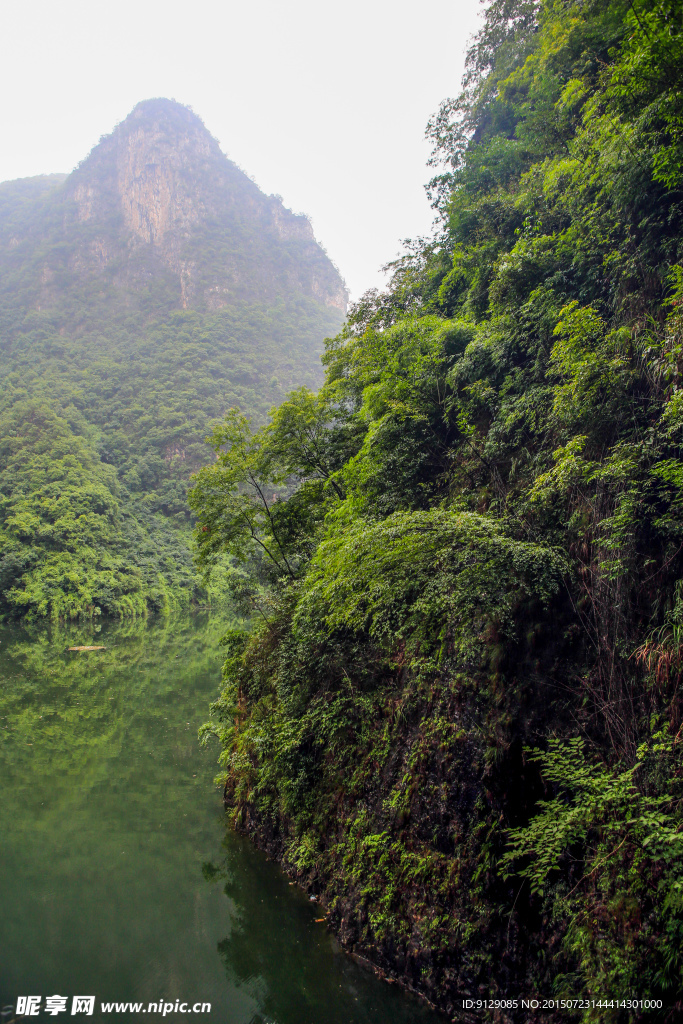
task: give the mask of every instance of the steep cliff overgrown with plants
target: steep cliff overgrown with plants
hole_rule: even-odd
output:
[[[677,1020],[683,989],[683,722],[679,687],[683,662],[683,53],[680,1],[492,0],[469,55],[463,93],[442,106],[429,127],[437,173],[430,187],[439,225],[434,237],[410,245],[385,292],[368,294],[352,310],[345,328],[326,348],[326,381],[320,392],[294,391],[260,430],[235,411],[211,437],[217,460],[199,473],[192,495],[201,563],[207,571],[227,553],[233,560],[227,583],[254,616],[254,631],[228,634],[223,690],[207,728],[221,738],[226,800],[233,820],[284,861],[324,902],[343,941],[444,1008],[462,1012],[462,998],[586,998],[586,1005],[543,1011],[542,1020],[629,1021],[648,1015],[628,999],[661,999],[660,1020]],[[535,1013],[503,1004],[495,1020],[536,1020]]]
[[[345,305],[344,283],[317,242],[307,218],[290,213],[276,196],[267,196],[223,154],[196,114],[171,100],[142,102],[71,174],[0,183],[0,616],[71,618],[103,614],[128,615],[166,609],[200,596],[190,553],[191,531],[186,495],[189,476],[204,462],[207,425],[236,403],[263,422],[270,406],[297,384],[318,385],[322,379],[319,357],[325,335],[339,330]]]

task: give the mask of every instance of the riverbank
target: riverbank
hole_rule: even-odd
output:
[[[315,783],[306,794],[307,816],[296,819],[283,814],[277,796],[263,787],[244,787],[245,767],[229,778],[224,794],[225,806],[236,827],[277,862],[324,908],[328,925],[346,951],[369,960],[378,976],[418,994],[430,1005],[460,1022],[470,1019],[461,1007],[463,998],[501,999],[513,993],[552,993],[555,974],[561,969],[558,944],[562,934],[562,923],[540,920],[518,880],[503,880],[493,867],[505,840],[501,823],[521,814],[523,799],[533,803],[539,788],[538,772],[523,763],[522,744],[532,736],[544,705],[534,698],[534,673],[530,671],[523,714],[516,716],[490,678],[473,679],[470,690],[445,679],[421,693],[406,676],[378,696],[361,730],[321,753],[316,765]],[[532,1016],[501,1012],[497,1021],[532,1021]],[[523,792],[510,783],[522,779]],[[256,764],[251,778],[259,778]]]
[[[345,914],[326,881],[314,871],[308,872],[299,868],[288,859],[286,837],[276,832],[270,822],[254,820],[247,816],[247,820],[235,829],[269,857],[280,865],[289,878],[315,903],[325,923],[346,953],[365,968],[371,970],[378,979],[389,984],[398,984],[401,988],[417,998],[430,1010],[440,1013],[452,1014],[455,1008],[450,1004],[440,1007],[430,1000],[426,993],[411,982],[410,974],[400,974],[395,963],[391,962],[389,949],[384,948],[380,957],[376,947],[364,945],[359,936],[358,929],[351,924],[355,909],[352,899],[345,903]],[[229,798],[225,798],[226,810],[231,810]],[[319,917],[316,922],[322,924],[323,920]],[[456,1019],[465,1021],[464,1016]]]

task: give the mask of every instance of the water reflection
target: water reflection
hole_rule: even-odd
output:
[[[244,989],[259,1003],[260,1011],[254,1018],[254,1024],[269,1021],[284,1024],[367,1024],[390,1021],[396,1024],[442,1021],[411,995],[378,979],[343,952],[325,924],[320,922],[321,909],[297,888],[290,885],[287,876],[244,838],[231,834],[226,837],[223,862],[219,865],[205,864],[204,873],[210,884],[219,885],[234,907],[230,933],[218,943],[218,947],[228,977],[236,988]]]
[[[233,1024],[268,1021],[283,1024],[419,1021],[426,1018],[423,1008],[366,973],[334,948],[323,924],[315,924],[316,911],[279,870],[242,838],[226,831],[219,797],[212,783],[216,752],[199,749],[197,731],[218,688],[222,652],[217,643],[226,622],[197,616],[156,622],[54,630],[0,629],[0,1007],[22,994],[95,994],[99,1001],[207,1001],[213,1008],[202,1020]],[[104,652],[68,653],[69,645],[104,644]],[[126,1021],[148,1018],[127,1012]]]

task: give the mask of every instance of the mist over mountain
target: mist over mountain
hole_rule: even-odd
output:
[[[109,612],[141,612],[190,599],[194,587],[185,496],[189,477],[207,459],[203,442],[209,422],[235,405],[259,421],[291,387],[319,384],[323,337],[337,332],[346,310],[347,293],[340,275],[314,237],[309,220],[286,209],[279,197],[266,195],[223,152],[194,112],[169,99],[143,101],[70,175],[57,174],[0,183],[0,609],[5,613],[63,616]]]
[[[270,301],[296,293],[344,313],[348,297],[338,272],[316,242],[309,220],[286,209],[279,197],[264,195],[253,181],[221,152],[217,143],[194,112],[173,101],[160,99],[141,102],[110,136],[105,137],[70,176],[52,175],[4,183],[0,188],[0,285],[3,295],[12,294],[22,305],[43,308],[64,306],[72,288],[97,283],[101,297],[124,299],[129,306],[141,302],[149,288],[163,289],[177,308],[219,309],[234,301]]]

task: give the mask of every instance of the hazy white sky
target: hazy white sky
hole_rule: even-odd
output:
[[[223,148],[268,193],[279,193],[288,207],[310,215],[315,233],[343,274],[354,298],[384,281],[379,268],[397,254],[402,239],[428,233],[433,218],[423,187],[429,176],[424,126],[443,98],[458,92],[467,40],[478,24],[479,0],[346,0],[342,4],[321,0],[196,0],[180,3],[175,0],[0,0],[2,19],[0,180],[56,171],[68,171],[142,99],[163,95],[191,105]]]

